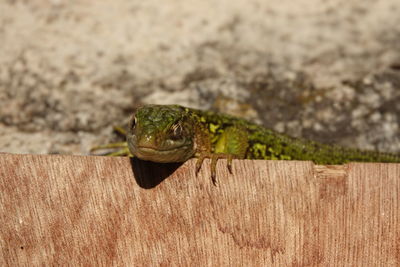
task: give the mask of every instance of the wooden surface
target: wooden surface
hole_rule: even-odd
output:
[[[227,173],[222,159],[218,164],[218,186],[213,186],[209,177],[209,164],[207,160],[197,178],[194,172],[194,159],[184,164],[155,164],[120,158],[49,155],[20,155],[0,154],[0,266],[35,265],[84,265],[155,266],[162,265],[235,266],[239,265],[268,266],[395,266],[400,264],[400,164],[353,164],[332,167],[316,166],[309,162],[235,160],[233,175]]]

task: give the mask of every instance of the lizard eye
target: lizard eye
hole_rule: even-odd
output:
[[[180,124],[176,124],[172,126],[172,132],[171,139],[176,140],[181,138],[183,130],[181,125]]]
[[[135,127],[137,122],[137,118],[135,117],[133,117],[130,122],[129,129],[132,131]]]

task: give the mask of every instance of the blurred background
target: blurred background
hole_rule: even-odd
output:
[[[278,1],[254,0],[250,1],[240,0],[178,0],[156,1],[122,0],[106,1],[84,0],[2,0],[0,4],[0,151],[15,153],[46,153],[89,154],[89,147],[117,140],[111,126],[124,125],[137,107],[146,103],[186,105],[190,107],[220,111],[245,118],[290,135],[365,149],[400,152],[400,0],[282,0]]]

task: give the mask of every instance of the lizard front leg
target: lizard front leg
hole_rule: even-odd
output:
[[[218,153],[205,152],[201,152],[198,157],[198,159],[196,163],[196,174],[200,171],[201,167],[202,164],[205,158],[210,158],[211,160],[211,176],[213,184],[216,185],[216,166],[218,159],[220,159],[224,158],[228,160],[227,167],[230,173],[232,173],[232,169],[231,164],[232,166],[232,160],[234,156],[230,154]]]
[[[211,158],[211,176],[213,184],[216,185],[216,166],[218,159],[224,158],[227,159],[227,167],[230,173],[232,173],[232,160],[235,158],[241,159],[245,158],[248,145],[248,138],[246,130],[239,126],[230,126],[224,130],[224,131],[219,137],[216,143],[213,151],[205,149],[201,151],[197,154],[198,159],[196,163],[196,173],[198,173],[205,158]]]

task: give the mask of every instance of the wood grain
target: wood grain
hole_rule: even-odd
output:
[[[155,266],[182,265],[247,266],[394,266],[400,264],[400,164],[352,164],[341,166],[316,166],[309,162],[235,160],[233,174],[228,173],[222,159],[218,164],[218,187],[211,184],[208,160],[197,177],[194,172],[194,159],[183,164],[156,164],[120,158],[48,155],[22,155],[0,154],[0,266],[49,265],[82,265]]]

